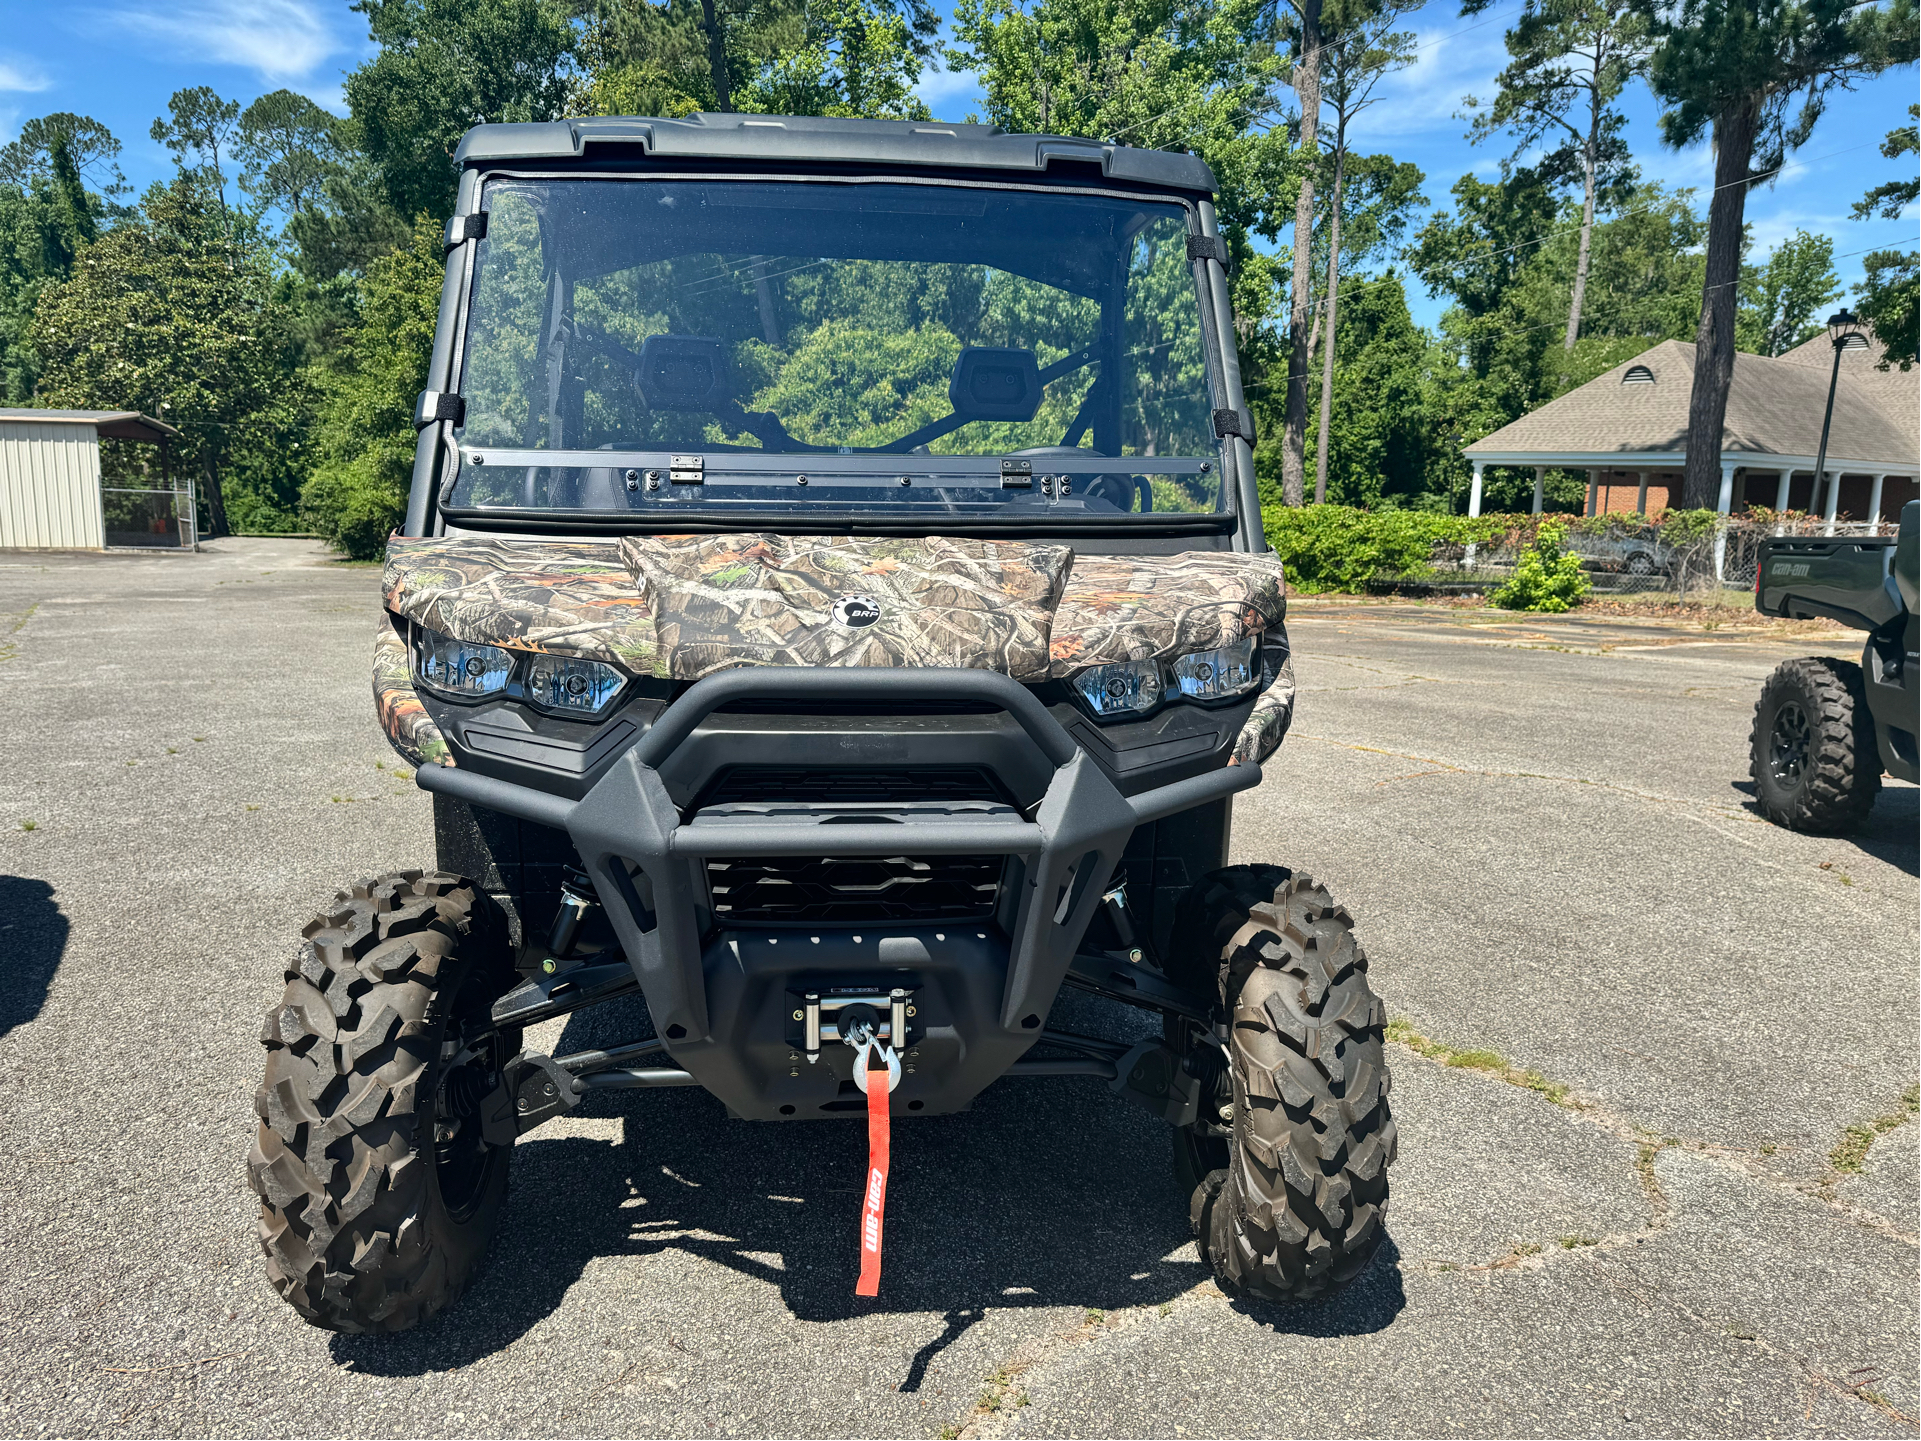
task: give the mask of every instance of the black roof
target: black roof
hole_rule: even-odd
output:
[[[1212,170],[1195,155],[1138,148],[1081,138],[1009,133],[992,126],[927,122],[701,113],[678,119],[612,117],[478,126],[467,132],[455,156],[459,165],[474,166],[537,160],[593,160],[595,147],[619,146],[625,159],[638,146],[650,157],[1003,170],[1033,175],[1045,173],[1051,162],[1097,163],[1105,178],[1210,194],[1216,189]]]

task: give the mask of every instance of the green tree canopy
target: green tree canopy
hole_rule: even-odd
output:
[[[109,230],[82,251],[68,280],[46,287],[29,331],[42,368],[38,394],[44,404],[82,408],[139,410],[167,421],[181,432],[173,454],[200,476],[215,535],[228,529],[222,479],[231,461],[250,447],[274,445],[278,434],[296,424],[302,397],[289,385],[272,300],[272,259],[266,242],[230,226],[206,183],[194,175],[149,189],[140,213]]]
[[[342,172],[351,127],[300,93],[284,89],[259,96],[240,116],[234,151],[243,165],[241,187],[261,203],[294,217],[321,203],[327,181]]]
[[[1469,138],[1476,143],[1502,132],[1514,138],[1513,164],[1537,149],[1545,152],[1534,168],[1550,185],[1577,184],[1582,198],[1582,229],[1563,345],[1572,352],[1579,336],[1589,270],[1589,244],[1597,210],[1621,199],[1634,178],[1622,132],[1624,120],[1615,103],[1628,82],[1639,73],[1646,50],[1646,23],[1626,0],[1525,0],[1521,16],[1504,37],[1510,62],[1497,79],[1498,89],[1492,101],[1465,100],[1473,118]],[[1463,15],[1482,13],[1493,0],[1465,0]]]
[[[96,237],[103,223],[121,211],[106,196],[86,190],[85,177],[89,169],[111,187],[119,182],[119,171],[110,163],[120,146],[105,128],[89,118],[64,113],[27,121],[19,139],[0,153],[0,165],[9,179],[0,182],[0,403],[19,407],[32,404],[41,367],[28,330],[43,291],[70,277],[76,257]]]
[[[773,57],[737,96],[739,108],[749,112],[927,120],[933,116],[913,92],[923,66],[906,19],[868,0],[806,0],[802,43]]]
[[[318,368],[320,415],[316,436],[318,464],[301,492],[302,512],[316,529],[353,558],[374,558],[404,514],[416,444],[412,415],[416,397],[425,386],[444,267],[439,224],[424,214],[416,223],[407,246],[372,260],[360,285],[358,316],[335,350]]]
[[[1859,312],[1873,327],[1886,352],[1880,367],[1897,364],[1905,371],[1917,361],[1917,329],[1921,324],[1921,251],[1875,250],[1863,258],[1864,280],[1857,288]],[[1874,188],[1853,208],[1856,220],[1871,218],[1897,219],[1921,192],[1921,181],[1912,175]],[[1913,123],[1887,133],[1880,151],[1889,160],[1916,154],[1921,128]],[[1910,121],[1921,120],[1921,106],[1909,106]]]
[[[169,98],[169,117],[156,118],[150,129],[151,138],[167,147],[183,174],[204,177],[223,214],[226,210],[225,175],[221,162],[222,152],[229,149],[239,129],[239,103],[222,99],[210,86],[199,86],[178,90]]]
[[[1776,357],[1820,332],[1827,309],[1843,293],[1833,266],[1833,239],[1798,230],[1770,252],[1763,264],[1742,269],[1736,335],[1741,350]]]
[[[452,158],[463,134],[478,123],[545,121],[564,113],[574,75],[574,32],[568,7],[559,0],[357,0],[353,8],[364,16],[378,53],[347,76],[345,97],[391,208],[401,216],[425,212],[441,219],[450,214],[457,180]]]

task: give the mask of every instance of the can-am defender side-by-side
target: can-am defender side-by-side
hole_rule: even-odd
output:
[[[1281,567],[1263,541],[1209,169],[1193,156],[969,126],[707,115],[481,127],[467,135],[406,524],[389,548],[373,682],[380,722],[434,801],[437,866],[355,884],[310,924],[269,1021],[252,1175],[271,1282],[305,1318],[340,1330],[400,1330],[451,1303],[473,1275],[499,1218],[515,1139],[600,1089],[702,1086],[741,1120],[853,1119],[866,1113],[882,1155],[889,1120],[956,1112],[1002,1077],[1093,1076],[1167,1121],[1200,1250],[1230,1292],[1269,1299],[1319,1297],[1363,1271],[1382,1237],[1394,1143],[1380,1006],[1348,913],[1304,873],[1226,864],[1231,796],[1256,784],[1293,711]],[[637,991],[653,1024],[628,1044],[551,1057],[523,1049],[523,1027]],[[1161,1036],[1129,1046],[1049,1024],[1063,984],[1160,1015]]]
[[[1750,772],[1759,811],[1779,826],[1819,833],[1848,832],[1866,823],[1886,773],[1911,783],[1921,776],[1916,735],[1921,729],[1921,682],[1914,671],[1921,662],[1921,501],[1904,505],[1895,535],[1779,536],[1765,540],[1757,566],[1755,602],[1760,613],[1794,619],[1826,618],[1866,633],[1859,664],[1830,656],[1789,659],[1767,677],[1758,700],[1750,736]]]

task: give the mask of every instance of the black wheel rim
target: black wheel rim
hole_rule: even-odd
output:
[[[1806,713],[1797,702],[1788,701],[1776,713],[1770,736],[1768,761],[1771,775],[1780,784],[1790,787],[1798,785],[1807,768],[1811,742],[1811,729]]]
[[[432,1127],[436,1180],[443,1206],[455,1222],[467,1220],[480,1207],[503,1148],[489,1145],[483,1139],[480,1101],[498,1085],[500,1071],[500,1036],[485,1033],[490,1030],[485,998],[477,995],[476,988],[465,986],[456,998],[456,1011],[443,1032],[443,1040],[455,1041],[481,1033],[470,1045],[454,1047],[463,1063],[443,1067],[433,1090]]]

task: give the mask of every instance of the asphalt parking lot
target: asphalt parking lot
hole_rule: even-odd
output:
[[[1302,691],[1293,735],[1235,815],[1234,856],[1309,869],[1352,907],[1396,1028],[1390,1055],[1401,1140],[1387,1242],[1369,1274],[1335,1301],[1285,1310],[1227,1301],[1196,1262],[1161,1125],[1088,1080],[1002,1082],[966,1114],[897,1128],[881,1300],[852,1297],[860,1128],[749,1126],[697,1091],[609,1097],[521,1141],[505,1225],[487,1272],[451,1315],[400,1338],[342,1338],[305,1327],[264,1282],[244,1172],[261,1022],[297,928],[342,880],[432,860],[430,810],[375,728],[367,681],[377,570],[326,563],[302,542],[220,541],[202,556],[0,558],[0,1432],[156,1435],[1913,1435],[1917,1396],[1917,789],[1890,782],[1865,836],[1829,840],[1777,831],[1748,809],[1746,735],[1759,679],[1793,653],[1853,654],[1853,642],[1400,605],[1297,604],[1291,624]],[[1141,1028],[1069,999],[1077,1024]]]

